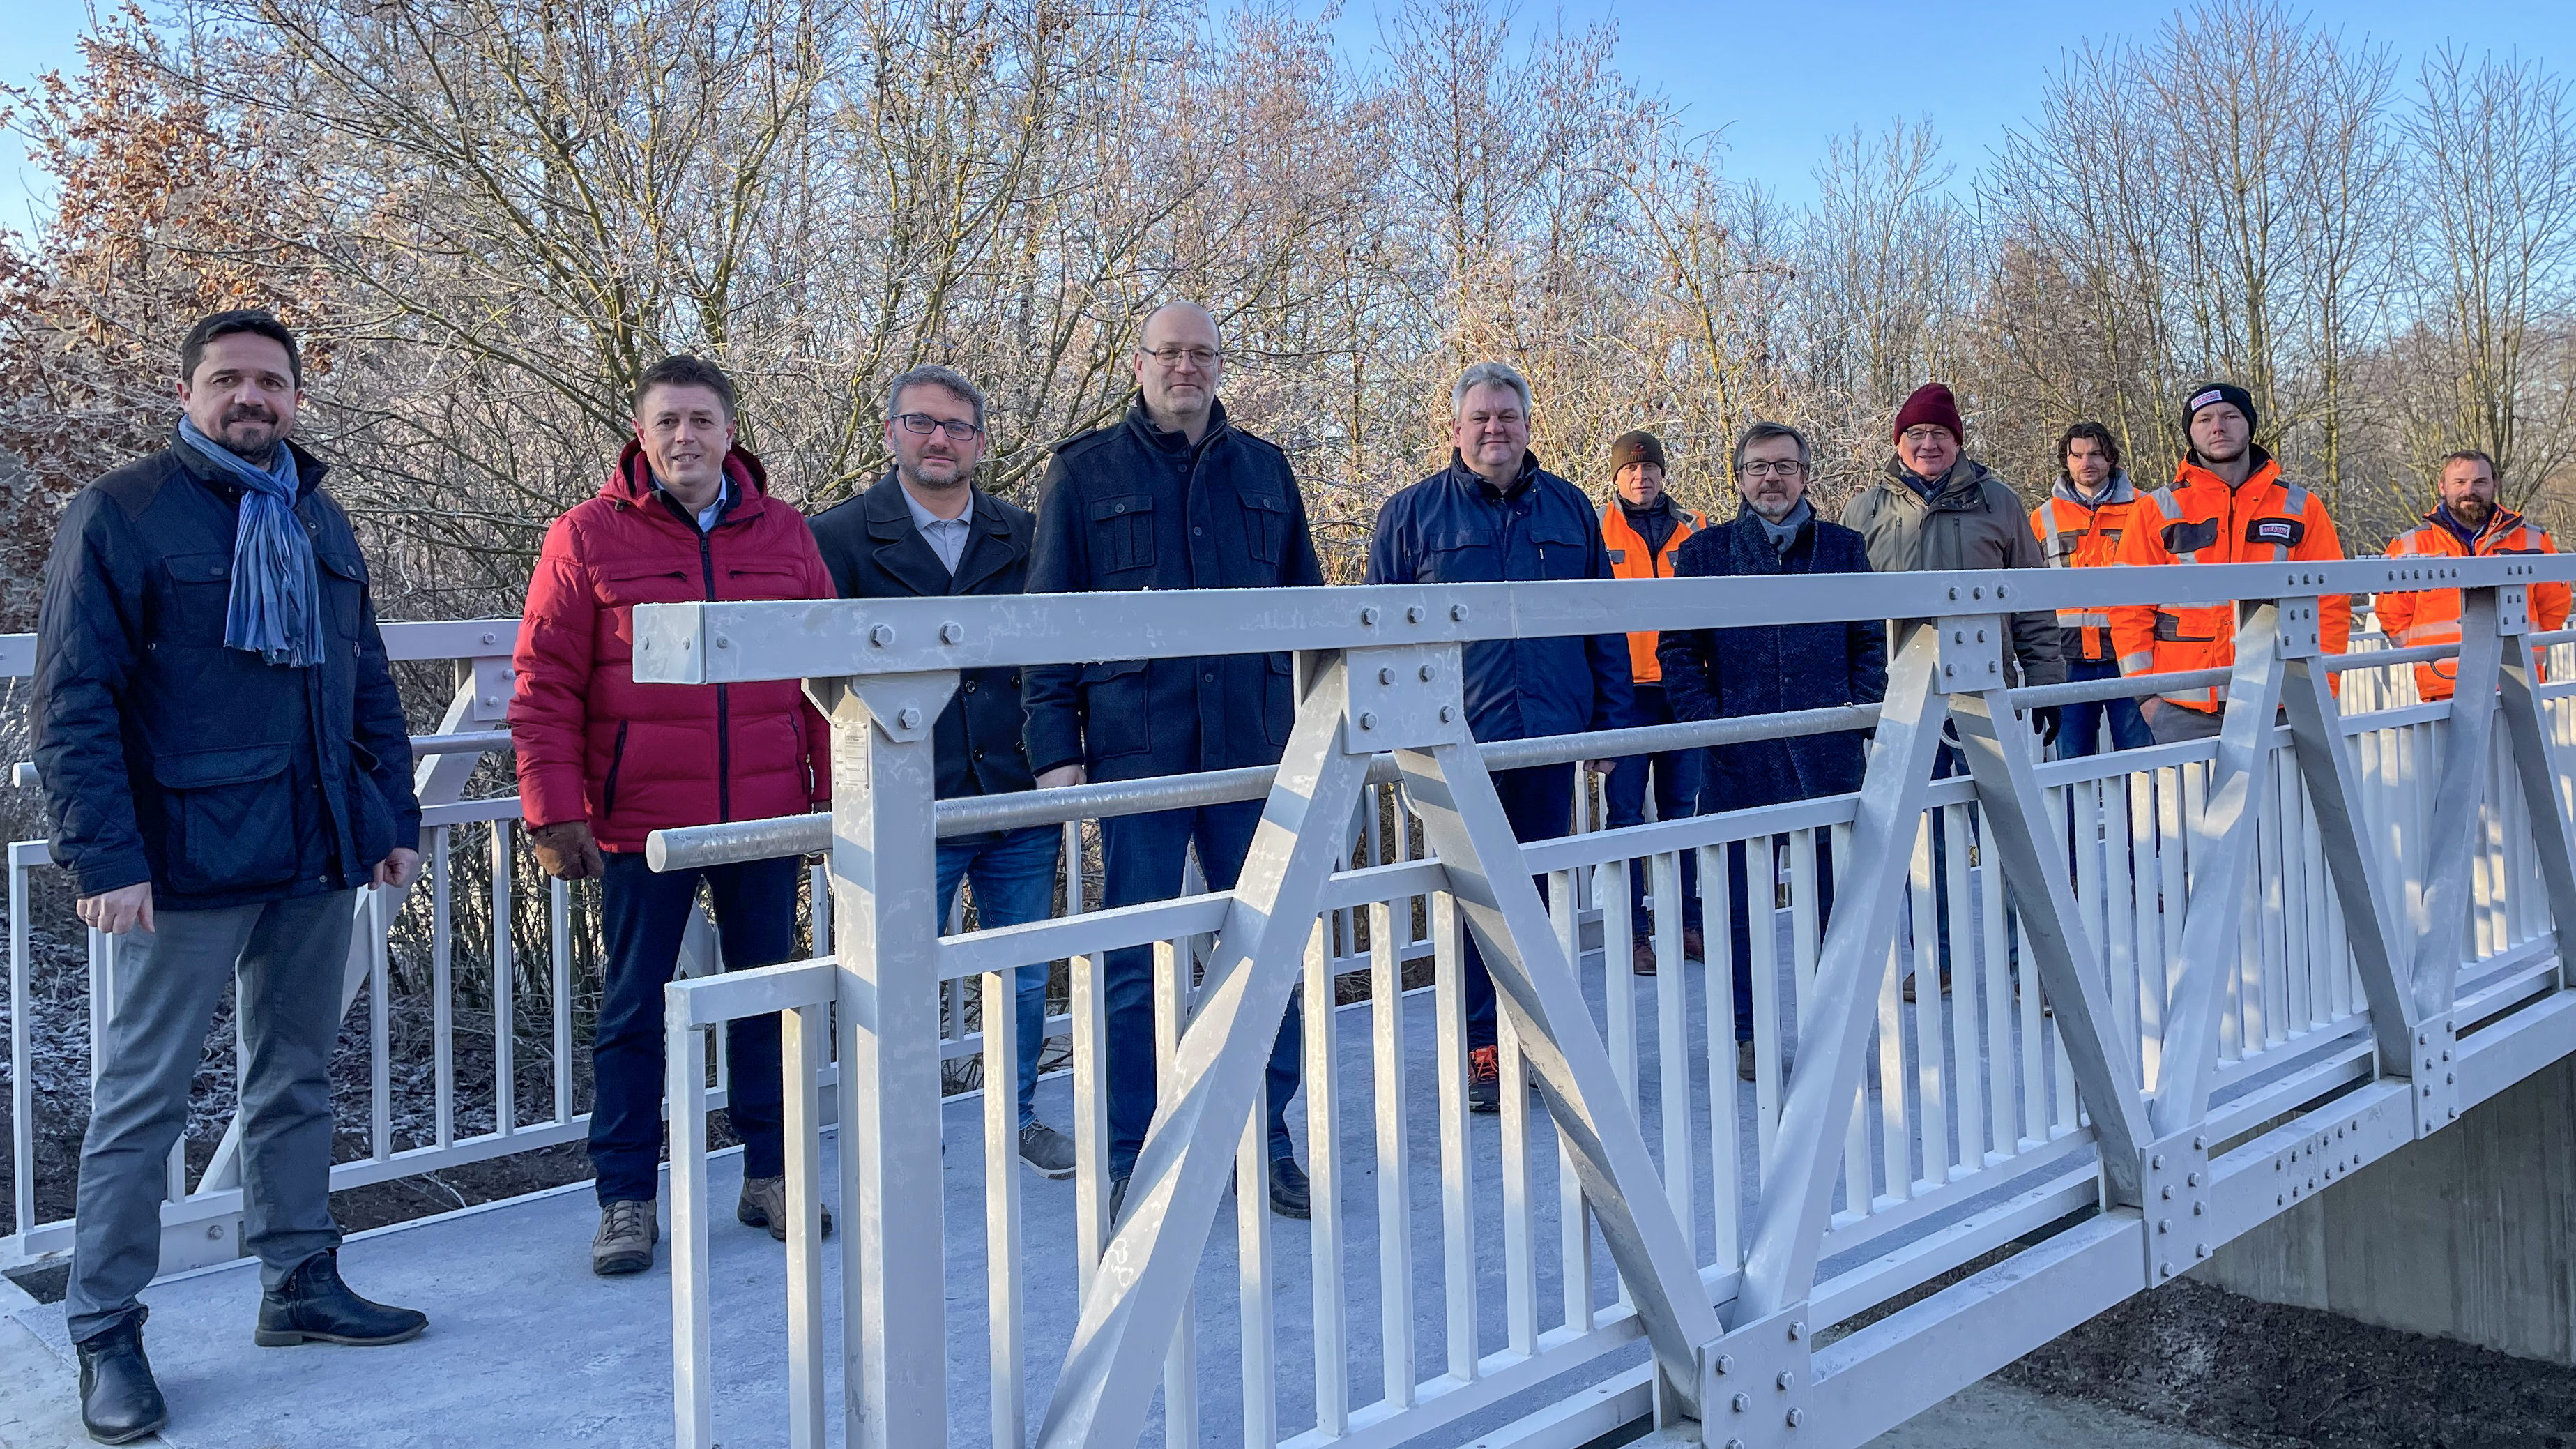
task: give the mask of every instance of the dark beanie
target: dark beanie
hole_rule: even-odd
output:
[[[1665,454],[1659,439],[1651,433],[1643,430],[1633,430],[1623,434],[1614,441],[1611,448],[1611,466],[1614,475],[1629,463],[1651,463],[1660,471],[1668,471]]]
[[[2245,417],[2250,433],[2258,424],[2259,418],[2250,393],[2241,387],[2226,382],[2211,382],[2196,385],[2187,392],[2182,419],[2186,440],[2194,417],[2203,408],[2222,402],[2233,404]]]
[[[1908,428],[1919,425],[1935,425],[1947,429],[1956,441],[1964,444],[1964,427],[1951,390],[1943,384],[1933,383],[1919,388],[1912,393],[1896,416],[1892,437],[1900,439]]]

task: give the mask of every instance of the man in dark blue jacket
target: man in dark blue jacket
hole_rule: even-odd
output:
[[[1883,621],[1864,621],[1663,632],[1657,653],[1676,720],[1728,718],[1879,702],[1885,693],[1886,665]],[[1731,523],[1692,536],[1676,560],[1676,578],[1870,572],[1864,541],[1859,533],[1819,518],[1804,496],[1810,463],[1807,442],[1794,428],[1758,422],[1745,431],[1735,448],[1735,471],[1744,506]],[[1701,813],[1712,814],[1857,791],[1864,776],[1863,734],[1841,732],[1718,746],[1711,749]],[[1730,921],[1739,1076],[1754,1078],[1749,901],[1761,900],[1764,928],[1769,930],[1777,885],[1776,858],[1766,849],[1748,877],[1745,844],[1729,844]],[[1831,914],[1832,866],[1829,831],[1815,831],[1819,926]]]
[[[911,368],[889,384],[884,442],[896,466],[869,489],[810,520],[816,542],[840,595],[849,598],[1017,594],[1024,591],[1035,520],[1026,510],[974,487],[972,479],[986,447],[984,396],[966,377],[944,366]],[[938,799],[1027,791],[1035,786],[1026,754],[1019,668],[968,669],[934,727]],[[944,918],[962,882],[971,878],[979,930],[1047,919],[1054,905],[1061,830],[1043,825],[943,839],[937,847],[937,889]],[[1035,1115],[1035,1093],[1050,963],[1041,961],[1019,967],[1016,983],[1018,1145],[1021,1158],[1046,1178],[1069,1178],[1075,1167],[1073,1142]]]
[[[124,1443],[158,1431],[168,1416],[139,1337],[146,1310],[136,1296],[158,1271],[164,1162],[185,1122],[189,1091],[222,989],[236,977],[246,1055],[240,1096],[246,1248],[263,1262],[256,1343],[395,1343],[422,1331],[425,1315],[359,1299],[336,1274],[340,1232],[328,1209],[333,1127],[328,1070],[360,887],[409,885],[420,864],[408,731],[372,609],[366,567],[347,517],[319,488],[326,466],[288,440],[303,393],[295,339],[271,314],[242,311],[203,318],[180,346],[179,419],[172,446],[95,481],[65,510],[46,570],[36,661],[36,758],[53,824],[53,856],[73,874],[80,919],[119,942],[117,996],[104,1028],[78,1182],[79,1217],[65,1309],[78,1354],[84,1425],[101,1442]]]
[[[1319,586],[1323,580],[1301,496],[1286,457],[1275,445],[1230,426],[1216,394],[1223,370],[1219,333],[1206,308],[1179,301],[1148,314],[1133,361],[1138,392],[1121,422],[1082,435],[1057,450],[1042,482],[1030,593]],[[1025,672],[1028,759],[1042,789],[1278,763],[1293,720],[1289,656],[1275,653],[1041,667]],[[1260,801],[1103,819],[1104,905],[1112,908],[1178,896],[1192,844],[1209,890],[1234,887],[1262,813]],[[1135,946],[1105,953],[1103,983],[1113,1214],[1156,1109],[1150,950]],[[1308,1215],[1308,1182],[1293,1157],[1284,1111],[1300,1080],[1301,1034],[1293,1000],[1275,1045],[1267,1080],[1272,1204],[1286,1216]]]
[[[1365,582],[1391,584],[1607,579],[1614,576],[1598,517],[1587,497],[1570,483],[1542,469],[1529,449],[1531,397],[1526,381],[1508,365],[1489,361],[1468,368],[1453,385],[1453,455],[1450,467],[1392,496],[1379,512]],[[1472,734],[1479,742],[1539,737],[1627,726],[1633,718],[1627,638],[1615,634],[1478,641],[1463,646],[1462,685]],[[1572,825],[1572,764],[1505,772],[1493,782],[1517,837],[1525,841],[1566,835]],[[1470,1105],[1481,1112],[1500,1109],[1495,1000],[1490,978],[1471,937],[1462,952],[1470,1069]]]

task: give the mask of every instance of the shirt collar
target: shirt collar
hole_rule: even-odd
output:
[[[926,531],[938,527],[953,526],[963,528],[968,525],[973,511],[971,501],[968,509],[953,519],[943,518],[929,511],[898,480],[897,488],[917,528]]]

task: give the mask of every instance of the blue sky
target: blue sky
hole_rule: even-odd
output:
[[[1524,0],[1519,23],[1525,28],[1559,15],[1571,26],[1603,18],[1617,23],[1621,69],[1681,106],[1692,130],[1724,130],[1733,175],[1763,182],[1792,204],[1812,194],[1809,173],[1831,137],[1857,126],[1875,130],[1897,116],[1930,115],[1948,158],[1964,174],[1975,170],[2035,101],[2045,74],[2066,50],[2088,39],[2149,36],[2173,13],[2172,3],[2100,0],[2078,8],[2029,0],[1954,6],[1882,3],[1878,0],[1771,0],[1762,4],[1671,0]],[[2565,0],[2358,0],[2312,8],[2325,25],[2392,43],[2403,65],[2444,42],[2540,58],[2562,73],[2576,72],[2576,4]],[[0,0],[0,83],[21,84],[47,68],[77,65],[75,38],[85,24],[86,0]],[[23,229],[36,198],[21,146],[0,137],[0,225]],[[1354,62],[1368,64],[1379,35],[1376,0],[1344,0],[1334,30]],[[1293,0],[1308,16],[1325,13],[1320,0]]]

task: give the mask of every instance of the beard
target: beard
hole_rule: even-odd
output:
[[[271,456],[282,433],[276,413],[266,409],[237,408],[226,412],[210,435],[213,441],[246,460],[262,464]]]
[[[2464,498],[2447,504],[2451,515],[2462,524],[2473,530],[2482,529],[2495,513],[2497,507],[2492,501],[2474,498]]]
[[[970,467],[957,466],[951,476],[945,479],[935,479],[923,475],[913,463],[898,460],[897,469],[904,482],[925,492],[941,492],[970,486],[974,470]],[[937,460],[954,464],[954,459]]]

